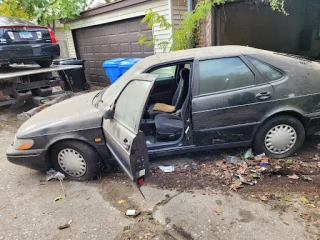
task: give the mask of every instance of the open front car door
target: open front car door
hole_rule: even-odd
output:
[[[149,173],[149,161],[146,142],[144,133],[139,130],[141,120],[149,94],[153,87],[156,76],[149,74],[140,74],[133,77],[124,88],[115,101],[113,105],[106,109],[104,113],[103,128],[106,140],[106,144],[109,149],[119,164],[130,178],[133,181],[140,187],[144,182]]]

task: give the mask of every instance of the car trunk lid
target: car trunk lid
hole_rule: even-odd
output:
[[[39,26],[6,26],[4,27],[0,27],[0,45],[26,44],[47,43],[54,43],[55,41],[54,36],[51,30],[47,28]]]

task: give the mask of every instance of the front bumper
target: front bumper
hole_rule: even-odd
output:
[[[15,164],[38,170],[46,170],[46,166],[45,161],[46,151],[45,149],[25,150],[15,150],[11,144],[8,149],[6,154],[8,161],[14,164]]]
[[[7,61],[8,62],[22,62],[40,60],[48,59],[52,59],[58,57],[60,54],[60,49],[59,44],[45,43],[37,43],[35,44],[20,44],[4,45],[0,46],[0,61],[3,62]]]

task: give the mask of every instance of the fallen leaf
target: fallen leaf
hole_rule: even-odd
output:
[[[317,201],[316,205],[319,207],[320,207],[320,201]]]
[[[279,169],[278,170],[282,168],[282,166],[278,165],[277,166],[276,164],[275,169]]]
[[[219,215],[223,212],[221,208],[218,207],[213,210]]]
[[[230,222],[230,224],[234,224],[238,222],[234,220]]]
[[[288,175],[287,174],[288,178],[292,179],[297,180],[300,178],[295,174],[291,174],[293,175]]]
[[[219,167],[226,162],[224,161],[226,160],[217,160],[219,161],[215,161],[215,165],[218,167]]]
[[[237,171],[238,174],[244,174],[246,170],[246,168],[242,167],[240,167]]]
[[[307,207],[315,208],[316,206],[313,204],[306,204]]]
[[[222,201],[220,200],[216,200],[216,203],[221,206],[222,205]]]
[[[309,204],[309,200],[305,197],[303,195],[301,198],[300,196],[300,201],[304,204]]]
[[[13,216],[14,219],[18,218],[17,217],[17,213],[15,212]]]
[[[69,222],[61,226],[59,226],[59,228],[60,230],[70,227],[70,226],[72,222],[72,220],[69,220]]]
[[[119,204],[125,203],[127,201],[123,200],[119,200],[118,203]]]
[[[318,154],[317,154],[311,159],[316,161],[320,160],[320,158]]]
[[[263,195],[259,197],[261,199],[259,200],[266,201],[268,200],[266,196],[264,195]]]
[[[242,186],[242,182],[239,180],[237,180],[233,182],[230,187],[231,190],[237,191],[238,188],[242,187],[241,184]]]

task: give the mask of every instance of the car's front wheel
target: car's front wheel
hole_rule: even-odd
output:
[[[304,127],[301,122],[297,119],[291,116],[287,115],[283,115],[272,118],[266,122],[261,126],[256,134],[253,144],[254,150],[256,154],[264,153],[268,156],[276,158],[283,158],[288,157],[295,153],[303,144],[305,137],[305,131]]]
[[[40,60],[35,62],[39,65],[41,66],[39,67],[50,67],[51,66],[53,61],[52,60],[48,60],[44,61],[45,60]]]
[[[102,165],[102,160],[100,156],[97,151],[87,144],[79,141],[71,141],[63,141],[56,144],[52,147],[51,154],[51,160],[54,168],[59,171],[65,174],[68,178],[79,181],[89,180],[93,178],[100,172]]]

